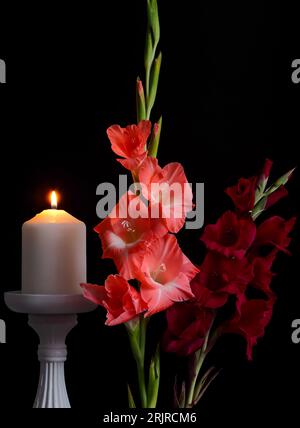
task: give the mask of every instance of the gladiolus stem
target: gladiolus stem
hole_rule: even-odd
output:
[[[140,79],[139,77],[137,80],[136,92],[137,106],[137,117],[138,121],[145,119],[150,120],[151,112],[155,102],[159,80],[162,57],[161,51],[158,54],[157,50],[160,38],[160,25],[159,20],[157,0],[147,0],[147,24],[146,39],[144,57],[145,78],[145,87]],[[144,86],[146,91],[144,93]]]
[[[158,346],[155,353],[152,358],[150,363],[149,372],[148,384],[147,395],[147,407],[150,408],[156,408],[157,401],[158,397],[160,378],[160,355],[159,346]]]
[[[149,89],[150,83],[150,75],[151,69],[147,66],[146,65],[145,76],[146,86],[147,102],[148,100],[148,95],[150,91]]]
[[[196,384],[198,379],[199,373],[203,364],[206,354],[206,353],[201,349],[196,352],[196,363],[195,372],[193,377],[190,383],[187,395],[187,399],[185,407],[189,408],[193,407],[195,398],[194,395]]]
[[[285,185],[289,180],[294,172],[295,168],[294,168],[282,176],[273,183],[269,188],[265,190],[264,187],[262,191],[257,193],[255,200],[255,204],[253,209],[251,213],[252,219],[255,221],[258,217],[265,209],[267,202],[268,198],[273,192],[277,191],[280,187]]]
[[[218,337],[218,332],[211,334],[212,327],[215,320],[213,320],[209,329],[205,337],[204,342],[202,346],[195,354],[195,364],[193,376],[190,382],[186,396],[186,400],[185,407],[190,408],[194,406],[197,399],[197,384],[200,372],[204,361],[207,355],[211,349],[214,345]]]
[[[136,83],[136,96],[137,118],[138,122],[145,119],[149,120],[155,102],[160,72],[162,55],[156,53],[160,37],[160,29],[158,11],[157,0],[147,0],[147,28],[144,58],[145,74],[145,90],[142,82],[138,76]],[[155,408],[158,394],[160,377],[160,363],[159,350],[158,348],[150,363],[148,384],[146,389],[145,370],[145,358],[146,336],[148,320],[142,315],[132,323],[126,323],[132,353],[136,363],[139,388],[140,397],[140,401],[142,408]],[[161,118],[158,123],[154,127],[149,152],[149,156],[156,157],[158,148],[161,128]],[[129,407],[134,407],[135,403],[129,387],[128,388]],[[137,174],[132,171],[132,175],[134,183],[139,181]]]
[[[142,408],[147,408],[147,395],[145,377],[144,358],[145,360],[145,348],[146,338],[147,320],[142,316],[140,316],[137,324],[131,329],[127,324],[127,329],[132,353],[136,363],[138,379],[140,398]]]
[[[144,361],[140,360],[138,361],[136,360],[137,367],[138,379],[140,395],[141,402],[142,408],[147,408],[147,397],[145,381],[144,365]]]
[[[144,361],[145,355],[146,336],[147,327],[148,321],[149,320],[141,316],[140,321],[140,347],[142,360]]]

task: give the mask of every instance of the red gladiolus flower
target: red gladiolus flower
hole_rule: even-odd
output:
[[[238,218],[234,212],[226,211],[219,219],[216,224],[206,226],[201,239],[204,242],[208,249],[215,251],[224,255],[227,257],[236,257],[240,260],[244,255],[254,240],[256,231],[255,223],[249,218]]]
[[[192,302],[183,302],[185,303],[176,304],[167,310],[166,315],[168,325],[162,341],[162,344],[166,352],[173,352],[180,355],[187,356],[198,350],[203,344],[207,333],[212,323],[214,316],[214,311],[202,307]]]
[[[267,209],[274,205],[275,204],[280,200],[288,195],[288,191],[283,185],[279,187],[275,192],[271,193],[271,195],[267,197],[267,200],[265,209]]]
[[[106,325],[111,326],[127,322],[146,310],[147,306],[141,297],[139,292],[127,282],[124,278],[119,275],[109,275],[105,282],[105,286],[101,286],[93,284],[81,284],[85,298],[95,303],[104,307],[107,311],[107,316]]]
[[[126,279],[133,279],[135,274],[135,269],[141,265],[145,251],[152,241],[158,237],[161,237],[167,233],[167,229],[160,219],[151,219],[147,207],[139,197],[129,193],[125,193],[121,198],[119,202],[112,211],[95,229],[101,239],[103,252],[102,258],[112,258],[120,274]],[[138,213],[140,217],[133,218]]]
[[[200,271],[192,281],[191,284],[191,288],[195,296],[198,303],[210,308],[217,308],[223,306],[227,301],[230,294],[237,295],[244,292],[247,286],[253,278],[253,266],[244,258],[240,260],[236,258],[227,258],[219,253],[209,252],[205,257],[204,261],[200,267]]]
[[[270,173],[273,163],[271,160],[267,159],[266,159],[262,170],[260,175],[257,178],[256,187],[260,190],[258,191],[263,192],[266,187]]]
[[[262,178],[263,176],[266,181],[269,177],[270,173],[273,163],[271,160],[267,159],[266,158],[265,162],[262,172]]]
[[[170,232],[177,233],[184,225],[187,212],[191,211],[193,207],[192,199],[193,199],[192,189],[188,182],[183,168],[180,163],[172,163],[168,164],[163,168],[160,167],[156,158],[148,157],[143,163],[139,170],[139,180],[143,187],[143,194],[150,202],[151,215],[155,217],[161,216],[164,220]]]
[[[256,176],[248,179],[243,178],[239,179],[238,184],[226,189],[225,192],[232,200],[235,206],[237,211],[241,214],[248,214],[254,208],[255,196],[255,189],[257,180]]]
[[[262,223],[258,226],[255,240],[254,245],[254,250],[258,247],[269,245],[274,247],[288,254],[290,254],[287,248],[290,244],[291,238],[288,236],[294,226],[296,220],[296,216],[287,221],[279,216],[273,216]]]
[[[151,121],[143,120],[137,125],[130,125],[125,128],[122,128],[118,125],[114,125],[108,128],[107,133],[109,139],[111,143],[112,150],[118,155],[126,159],[117,159],[127,170],[135,171],[147,156],[147,140],[151,131]]]
[[[136,272],[136,277],[141,283],[141,295],[143,299],[148,305],[148,310],[146,316],[165,310],[176,302],[187,300],[194,297],[190,287],[190,281],[196,274],[199,271],[182,252],[174,235],[167,235],[166,236],[153,242],[145,254],[142,265]]]
[[[247,342],[247,358],[252,361],[252,354],[254,345],[256,345],[258,339],[264,335],[265,329],[271,319],[272,315],[273,306],[275,298],[273,298],[267,301],[262,299],[258,300],[246,300],[241,304],[240,313],[237,312],[235,316],[223,327],[223,331],[229,333],[235,333],[243,336]]]
[[[272,265],[275,259],[277,254],[277,250],[273,250],[271,253],[264,257],[255,257],[253,261],[252,261],[254,276],[251,282],[251,285],[258,289],[262,291],[268,296],[272,295],[273,293],[270,288],[271,282],[275,274],[271,270]]]

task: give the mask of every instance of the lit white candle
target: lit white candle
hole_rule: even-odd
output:
[[[23,224],[22,231],[22,289],[23,293],[45,294],[76,294],[81,293],[80,282],[86,282],[86,225],[65,211],[57,209],[57,202],[56,193],[52,191],[51,198],[51,209],[45,210]]]

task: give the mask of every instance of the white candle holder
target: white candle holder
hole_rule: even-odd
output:
[[[77,323],[77,314],[82,313],[89,312],[95,309],[96,305],[88,301],[81,295],[56,295],[26,294],[18,291],[4,293],[5,302],[9,309],[16,312],[23,313],[27,313],[29,316],[28,324],[35,330],[39,337],[40,341],[38,348],[38,358],[40,362],[40,374],[37,392],[33,407],[36,408],[70,408],[70,404],[66,389],[64,371],[64,363],[67,357],[67,349],[65,341],[67,335]]]

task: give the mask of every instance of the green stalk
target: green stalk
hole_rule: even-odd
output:
[[[197,388],[197,382],[201,368],[206,357],[215,343],[218,337],[218,333],[211,334],[211,333],[215,318],[214,316],[209,329],[206,334],[202,347],[195,353],[196,357],[196,365],[194,375],[190,383],[186,396],[186,403],[185,407],[193,407],[194,402],[196,398],[195,391],[196,386]]]
[[[147,408],[147,396],[145,380],[144,365],[144,361],[140,360],[136,360],[137,367],[138,379],[140,395],[141,402],[142,408]]]
[[[145,357],[146,336],[147,327],[148,323],[148,319],[143,317],[141,317],[140,320],[140,347],[142,360],[144,361]]]
[[[159,79],[162,57],[162,53],[160,52],[159,54],[152,65],[151,64],[150,85],[149,91],[147,94],[147,100],[146,117],[149,121],[151,113],[156,97]]]
[[[201,349],[196,352],[196,359],[197,361],[194,375],[190,383],[188,390],[186,402],[185,408],[186,407],[188,408],[193,406],[195,389],[198,377],[205,358],[206,357],[206,353]]]
[[[160,27],[158,11],[157,0],[147,0],[147,24],[146,39],[144,55],[145,79],[145,99],[146,119],[150,120],[151,111],[155,101],[161,65],[161,52],[157,56],[156,53],[160,37]]]
[[[150,84],[151,64],[150,67],[148,63],[146,64],[145,65],[145,82],[146,96],[147,100],[148,100]]]
[[[160,354],[159,347],[158,345],[155,353],[151,360],[150,366],[149,369],[149,374],[147,394],[148,402],[148,408],[156,408],[158,396],[160,379]]]
[[[142,408],[147,408],[147,395],[145,377],[144,359],[145,355],[145,344],[146,332],[147,320],[141,315],[138,320],[137,324],[132,327],[128,322],[126,325],[128,334],[132,353],[136,363],[138,379],[140,398]]]

